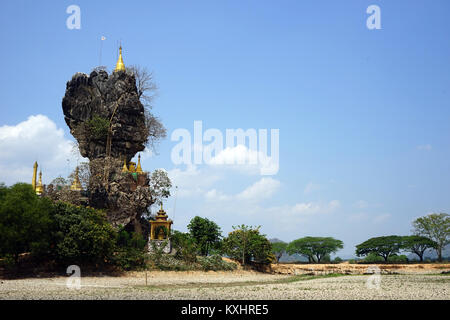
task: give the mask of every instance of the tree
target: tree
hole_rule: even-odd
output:
[[[339,250],[343,248],[343,241],[335,239],[331,237],[305,237],[292,241],[288,246],[286,251],[290,254],[299,254],[307,257],[310,262],[315,262],[320,263],[322,259]]]
[[[276,263],[279,263],[279,261],[282,256],[286,251],[288,244],[282,241],[272,242],[272,252],[275,256],[276,260]]]
[[[389,256],[396,254],[398,254],[400,250],[403,246],[403,237],[394,235],[389,236],[374,237],[356,246],[356,255],[358,256],[367,255],[373,253],[383,258],[386,263],[388,260]]]
[[[436,242],[436,246],[435,248],[438,255],[438,260],[442,262],[442,251],[446,245],[450,244],[450,218],[449,214],[445,213],[433,213],[426,216],[420,217],[413,221],[413,225],[414,229],[413,232],[414,234],[424,236]]]
[[[116,244],[117,234],[111,225],[107,222],[105,214],[101,211],[93,209],[61,202],[58,202],[53,205],[52,215],[55,222],[53,233],[54,250],[52,251],[56,260],[61,263],[68,264],[81,264],[85,263],[90,264],[103,264],[111,261]]]
[[[145,108],[145,123],[147,130],[147,140],[145,144],[148,147],[153,151],[155,151],[156,144],[162,139],[166,137],[167,133],[160,119],[152,114],[151,110],[153,106],[153,101],[157,94],[158,88],[154,81],[152,72],[148,71],[147,68],[134,65],[129,66],[126,70],[134,74],[136,81],[136,85],[139,99]]]
[[[231,259],[241,260],[243,265],[251,261],[263,263],[269,263],[273,261],[274,257],[272,253],[272,245],[266,237],[259,232],[259,227],[255,228],[251,226],[242,225],[238,226],[233,226],[234,231],[230,232],[227,237],[223,240],[223,250]]]
[[[187,226],[191,236],[194,240],[200,251],[200,255],[207,256],[209,253],[210,249],[220,242],[221,232],[220,227],[215,223],[206,218],[202,218],[196,215],[190,222]]]
[[[48,250],[50,241],[49,236],[52,221],[50,216],[51,206],[51,201],[45,198],[41,198],[37,196],[31,185],[23,183],[19,183],[9,188],[1,187],[0,194],[0,256],[11,255],[16,265],[18,265],[20,253],[30,252],[36,254]]]
[[[437,247],[437,243],[430,239],[426,237],[415,235],[411,235],[413,236],[407,236],[403,237],[403,248],[407,251],[417,254],[420,260],[420,262],[423,262],[423,256],[426,250],[428,249],[435,248]]]

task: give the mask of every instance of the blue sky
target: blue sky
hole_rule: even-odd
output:
[[[2,76],[0,98],[0,182],[30,181],[33,162],[39,160],[47,183],[60,174],[65,175],[75,164],[67,144],[72,138],[64,121],[61,105],[66,83],[76,71],[88,73],[99,64],[100,39],[103,35],[102,63],[112,70],[117,57],[117,42],[122,41],[125,63],[144,66],[153,71],[160,91],[154,109],[168,130],[168,138],[159,145],[159,155],[145,158],[143,165],[146,170],[165,168],[179,187],[174,213],[174,196],[165,203],[169,214],[175,215],[175,227],[183,231],[190,218],[198,214],[218,222],[224,232],[241,223],[260,225],[266,235],[288,241],[304,236],[331,236],[344,240],[345,248],[338,254],[345,256],[354,253],[354,245],[374,236],[409,233],[413,218],[432,212],[450,212],[450,125],[450,26],[447,18],[450,7],[449,1],[237,1],[231,0],[195,1],[11,1],[3,3],[0,15]],[[275,129],[280,129],[280,169],[276,175],[267,177],[228,168],[174,166],[169,155],[176,142],[170,141],[170,135],[176,128],[186,128],[192,132],[194,120],[202,120],[204,129]],[[377,4],[381,10],[381,31],[366,28],[367,6]],[[81,8],[81,30],[68,30],[66,8],[73,3]],[[18,130],[27,133],[25,137],[17,134]]]

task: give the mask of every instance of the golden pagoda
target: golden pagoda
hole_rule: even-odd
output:
[[[79,179],[79,174],[78,167],[76,167],[75,172],[75,176],[73,180],[72,184],[70,188],[70,190],[75,191],[82,191],[82,186]]]
[[[142,169],[140,161],[140,154],[138,157],[138,162],[137,167],[135,162],[131,161],[130,161],[127,166],[126,160],[126,156],[124,159],[124,163],[122,167],[122,173],[132,173],[143,174],[144,172]]]
[[[126,71],[122,56],[122,48],[120,45],[119,51],[119,55],[114,72],[119,71]]]
[[[125,173],[129,172],[129,171],[126,164],[126,157],[124,157],[124,164],[122,168],[122,173]]]
[[[42,195],[42,194],[44,190],[44,188],[42,182],[42,173],[40,170],[39,176],[39,180],[37,186],[35,187],[35,191],[37,195]]]
[[[38,166],[37,161],[34,163],[33,170],[32,187],[35,192],[36,190],[36,184],[37,174],[37,170]]]
[[[161,201],[161,207],[159,211],[157,213],[156,220],[154,221],[150,221],[151,226],[150,235],[150,240],[161,240],[168,239],[173,222],[171,219],[167,219],[168,217],[166,213],[163,209],[163,206]]]
[[[143,173],[143,172],[140,161],[140,153],[138,156],[138,164],[136,170],[136,172],[140,174]]]

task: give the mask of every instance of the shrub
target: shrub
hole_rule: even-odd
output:
[[[236,264],[224,261],[220,255],[211,255],[213,256],[204,257],[200,257],[198,258],[198,262],[203,270],[206,271],[211,271],[209,270],[216,271],[222,270],[227,271],[231,271],[236,269]]]
[[[394,255],[389,257],[388,262],[399,263],[407,263],[408,261],[408,259],[406,255]]]
[[[91,119],[86,121],[86,125],[89,132],[93,138],[101,140],[102,139],[106,139],[107,137],[110,123],[108,119],[103,118],[98,115],[94,115]]]
[[[373,263],[384,262],[385,260],[380,256],[373,252],[370,252],[363,260],[363,262],[369,263]]]
[[[333,263],[339,263],[343,262],[343,259],[339,257],[335,257],[333,261]]]
[[[125,230],[122,226],[117,233],[116,244],[116,251],[113,256],[112,263],[118,267],[123,270],[128,270],[141,269],[145,268],[148,259],[148,255],[144,252],[145,245],[145,241],[142,235],[132,232],[131,234]]]
[[[197,261],[197,256],[196,256],[198,249],[194,239],[188,233],[184,233],[174,230],[171,236],[172,245],[175,252],[175,257],[189,263],[193,263]]]

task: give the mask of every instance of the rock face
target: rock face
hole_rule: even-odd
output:
[[[134,75],[123,71],[115,72],[110,75],[104,71],[93,71],[89,76],[83,73],[76,73],[69,82],[67,82],[65,95],[62,102],[62,107],[67,125],[78,142],[81,155],[90,159],[103,158],[107,155],[108,132],[110,129],[111,147],[110,157],[119,158],[126,156],[128,162],[138,152],[144,150],[148,135],[148,130],[146,130],[144,108],[139,99]]]
[[[114,226],[133,224],[136,230],[141,227],[139,221],[142,214],[147,208],[153,204],[155,200],[152,196],[150,188],[150,179],[148,173],[134,174],[121,172],[121,161],[110,157],[90,160],[90,168],[91,174],[89,183],[90,205],[96,208],[106,209],[109,222]]]
[[[123,71],[114,72],[110,75],[104,71],[94,71],[89,75],[77,72],[67,84],[65,95],[62,101],[62,107],[67,125],[78,142],[80,154],[90,159],[89,164],[90,175],[87,193],[89,205],[99,209],[105,209],[110,223],[115,226],[132,226],[136,232],[148,233],[148,223],[140,217],[155,200],[151,195],[149,173],[123,173],[124,156],[128,164],[138,151],[143,151],[149,135],[144,108],[139,99],[134,75]]]

